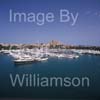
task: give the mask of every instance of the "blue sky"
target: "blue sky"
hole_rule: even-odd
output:
[[[46,43],[52,40],[57,40],[62,42],[62,43],[74,45],[93,45],[100,46],[100,0],[0,0],[0,42],[5,43],[30,43],[42,42]],[[36,13],[41,12],[45,13],[52,12],[54,13],[55,17],[55,21],[52,23],[47,23],[47,21],[44,25],[40,26],[39,26],[34,23],[23,22],[21,23],[15,22],[17,23],[10,23],[9,20],[9,10],[11,9],[16,12],[23,12],[27,13],[32,12]],[[70,22],[66,23],[61,23],[57,20],[59,17],[59,10],[62,9],[66,9],[75,14],[77,11],[79,14],[76,24],[73,26],[70,25]]]

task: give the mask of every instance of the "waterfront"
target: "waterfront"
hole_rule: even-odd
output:
[[[80,55],[80,57],[76,59],[62,58],[49,58],[48,60],[41,62],[34,62],[31,64],[16,65],[13,61],[13,60],[12,56],[6,54],[2,54],[1,52],[0,57],[0,80],[2,80],[0,83],[0,97],[15,97],[34,98],[97,98],[99,97],[100,89],[100,68],[100,56],[92,55]],[[21,75],[20,76],[24,74],[39,74],[42,78],[43,76],[48,77],[56,76],[65,77],[71,77],[69,78],[77,77],[81,78],[86,76],[87,77],[90,79],[90,86],[88,87],[80,87],[82,86],[76,87],[38,87],[25,87],[27,86],[19,87],[18,83],[16,87],[12,87],[11,82],[9,76],[11,73],[14,77],[17,74]]]

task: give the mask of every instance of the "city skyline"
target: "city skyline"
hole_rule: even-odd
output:
[[[38,41],[44,43],[46,43],[52,40],[55,40],[60,41],[63,43],[73,45],[87,45],[100,46],[100,27],[99,29],[100,23],[100,5],[99,7],[100,1],[98,0],[75,0],[77,1],[69,0],[54,0],[56,1],[50,0],[1,0],[0,3],[0,8],[1,6],[0,13],[1,11],[0,18],[0,43],[37,43]],[[13,23],[15,22],[10,23],[9,20],[9,10],[11,9],[15,12],[26,12],[24,13],[34,12],[36,15],[38,12],[42,12],[46,14],[46,13],[51,12],[55,15],[55,21],[52,23],[45,22],[45,24],[41,26],[36,25],[36,23],[30,23],[26,22],[18,23],[20,22]],[[59,17],[59,11],[62,9],[66,9],[74,15],[77,13],[79,14],[76,22],[74,26],[71,26],[72,20],[70,16],[70,21],[66,23],[61,23],[58,21]]]

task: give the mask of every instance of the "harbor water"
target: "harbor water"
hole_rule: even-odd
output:
[[[79,98],[83,99],[99,98],[100,92],[100,56],[94,55],[80,55],[80,57],[76,59],[60,58],[50,58],[46,61],[40,62],[35,62],[28,64],[18,64],[18,65],[13,62],[13,58],[11,56],[4,54],[0,54],[0,97],[19,98],[58,98],[75,99]],[[28,75],[33,74],[31,75],[35,75],[40,78],[41,77],[49,77],[47,78],[54,77],[68,77],[70,78],[77,77],[81,79],[83,77],[88,77],[89,79],[89,86],[86,86],[86,84],[83,88],[81,85],[74,87],[76,86],[72,86],[72,85],[67,87],[63,86],[51,86],[53,87],[47,86],[43,87],[39,86],[27,86],[24,84],[23,86],[19,86],[19,83],[17,82],[15,87],[12,86],[11,78],[10,76],[11,74],[14,78],[16,75],[16,74],[20,76],[22,79],[22,76],[23,74]]]

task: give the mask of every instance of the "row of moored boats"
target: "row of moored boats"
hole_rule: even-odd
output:
[[[80,55],[73,53],[67,53],[63,52],[59,51],[61,52],[57,51],[53,51],[55,50],[50,51],[46,49],[45,50],[41,49],[20,49],[18,50],[1,50],[0,52],[3,53],[8,54],[14,58],[14,60],[13,58],[14,63],[19,63],[17,64],[24,63],[29,63],[36,62],[47,61],[49,58],[50,57],[65,58],[70,58],[71,59],[80,57],[78,56]]]

